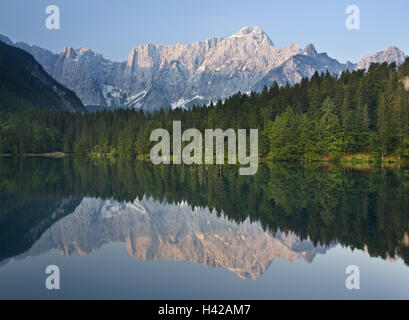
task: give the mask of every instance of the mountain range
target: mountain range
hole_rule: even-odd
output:
[[[85,105],[111,108],[124,107],[133,107],[148,111],[164,108],[190,107],[194,104],[207,104],[212,100],[224,99],[239,91],[243,92],[258,91],[276,82],[280,85],[293,84],[300,82],[302,78],[310,77],[316,72],[328,72],[332,74],[339,74],[344,70],[367,69],[372,62],[395,62],[399,65],[404,62],[406,55],[399,49],[393,46],[372,56],[368,55],[356,64],[348,61],[344,64],[330,57],[325,53],[318,53],[312,43],[303,48],[294,43],[284,48],[277,48],[263,30],[256,26],[243,28],[228,38],[213,38],[190,44],[162,45],[149,44],[136,46],[130,51],[127,61],[115,62],[105,59],[102,55],[87,48],[74,48],[67,46],[58,54],[37,46],[31,46],[22,42],[13,43],[6,36],[0,36],[0,40],[29,52],[55,80],[74,91]]]

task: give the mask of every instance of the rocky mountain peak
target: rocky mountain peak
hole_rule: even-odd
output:
[[[229,37],[232,38],[241,38],[245,37],[254,40],[259,43],[261,43],[265,42],[271,45],[273,45],[273,43],[268,36],[262,29],[257,26],[249,27],[250,26],[246,26],[242,28],[237,32],[231,36]]]
[[[74,59],[78,56],[77,55],[76,50],[70,46],[65,46],[61,52],[61,53],[65,58]]]
[[[83,56],[94,57],[104,60],[101,54],[95,52],[90,49],[85,47],[81,47],[76,49],[70,46],[66,46],[68,47],[64,47],[60,54],[60,56],[73,60]]]
[[[403,63],[406,57],[406,56],[402,50],[395,46],[390,46],[387,50],[379,52],[374,56],[383,59],[389,63],[393,62],[397,62],[397,64],[399,64]]]
[[[393,62],[396,58],[398,61],[402,61],[399,64],[404,62],[406,57],[405,53],[397,47],[395,46],[391,46],[386,50],[385,55],[387,59],[392,61]]]
[[[402,51],[397,47],[392,45],[385,51],[388,52],[393,52],[402,53]]]
[[[307,55],[310,56],[315,57],[319,54],[318,53],[315,47],[312,43],[311,43],[307,45],[304,50]]]
[[[357,69],[361,69],[368,70],[372,62],[373,63],[381,63],[386,62],[389,64],[393,62],[394,62],[398,65],[402,64],[405,61],[406,57],[405,53],[401,50],[395,46],[391,46],[386,50],[377,52],[376,54],[372,55],[372,56],[368,54],[364,56],[364,57],[358,64]]]

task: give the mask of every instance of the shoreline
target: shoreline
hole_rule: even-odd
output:
[[[48,153],[32,153],[14,154],[0,154],[0,157],[11,157],[15,156],[22,157],[20,156],[27,157],[46,157],[61,158],[65,157],[74,156],[74,154],[65,153],[61,152],[50,152]]]
[[[284,163],[299,163],[304,165],[309,164],[338,165],[344,167],[355,167],[359,168],[380,167],[399,167],[402,165],[409,165],[409,159],[401,158],[394,156],[386,156],[382,159],[374,158],[367,154],[355,154],[353,155],[343,155],[340,159],[332,160],[327,157],[323,156],[313,160],[307,161],[274,160],[268,157],[263,158],[259,158],[259,163],[265,164]],[[57,152],[37,153],[11,154],[0,154],[0,157],[44,157],[55,158],[76,157],[76,155],[72,153]],[[107,154],[88,154],[87,156],[79,158],[85,158],[97,160],[114,160],[124,159],[128,160],[149,161],[150,159],[149,155],[140,155],[133,158],[125,157],[110,156]]]

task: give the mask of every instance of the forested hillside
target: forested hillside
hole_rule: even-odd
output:
[[[40,64],[28,53],[22,50],[6,44],[0,40],[0,111],[11,112],[15,112],[30,109],[40,109],[63,110],[86,112],[85,108],[74,92],[66,88],[60,84],[44,71]]]
[[[249,95],[238,93],[223,102],[219,101],[209,106],[196,106],[189,110],[176,109],[167,111],[163,110],[150,113],[133,110],[102,111],[90,114],[78,114],[65,112],[33,111],[12,114],[0,113],[0,153],[35,153],[59,151],[84,155],[134,158],[138,155],[148,155],[153,144],[149,141],[150,133],[156,128],[164,128],[172,132],[172,121],[181,119],[183,129],[196,128],[202,131],[207,128],[246,128],[259,129],[259,154],[261,158],[277,160],[308,161],[325,158],[336,160],[345,155],[358,154],[366,154],[375,159],[386,156],[409,157],[409,93],[405,89],[403,80],[409,75],[409,58],[398,69],[395,64],[372,64],[368,72],[361,71],[345,72],[338,76],[327,74],[316,74],[310,79],[305,79],[298,85],[280,87],[276,84],[270,88],[266,88],[259,94],[253,92]]]

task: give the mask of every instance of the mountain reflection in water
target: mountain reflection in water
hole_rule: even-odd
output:
[[[53,249],[59,249],[63,255],[86,255],[111,242],[124,242],[133,258],[146,260],[159,259],[200,263],[210,267],[225,267],[244,279],[256,279],[264,273],[274,259],[280,258],[293,263],[301,258],[311,263],[317,253],[324,254],[337,243],[366,251],[372,256],[387,258],[402,257],[406,264],[409,260],[408,239],[409,215],[409,171],[405,169],[386,169],[376,168],[359,170],[331,167],[310,166],[303,168],[288,165],[262,166],[256,176],[239,176],[236,167],[188,166],[154,166],[149,163],[133,161],[97,162],[74,159],[0,158],[0,264],[5,264],[12,257],[21,258],[40,255]]]
[[[251,223],[248,219],[239,224],[224,217],[218,217],[215,212],[211,212],[207,209],[192,209],[187,203],[171,204],[144,197],[141,201],[121,202],[91,198],[84,198],[73,213],[57,222],[49,228],[25,255],[35,256],[53,249],[59,249],[63,255],[86,255],[99,248],[104,244],[113,241],[125,242],[130,255],[136,258],[145,260],[160,259],[201,263],[209,267],[225,267],[245,279],[256,279],[265,272],[273,259],[281,258],[293,263],[301,257],[310,262],[317,252],[326,252],[319,245],[316,249],[311,241],[302,241],[293,234],[286,235],[279,233],[274,236],[263,230],[259,223]]]

